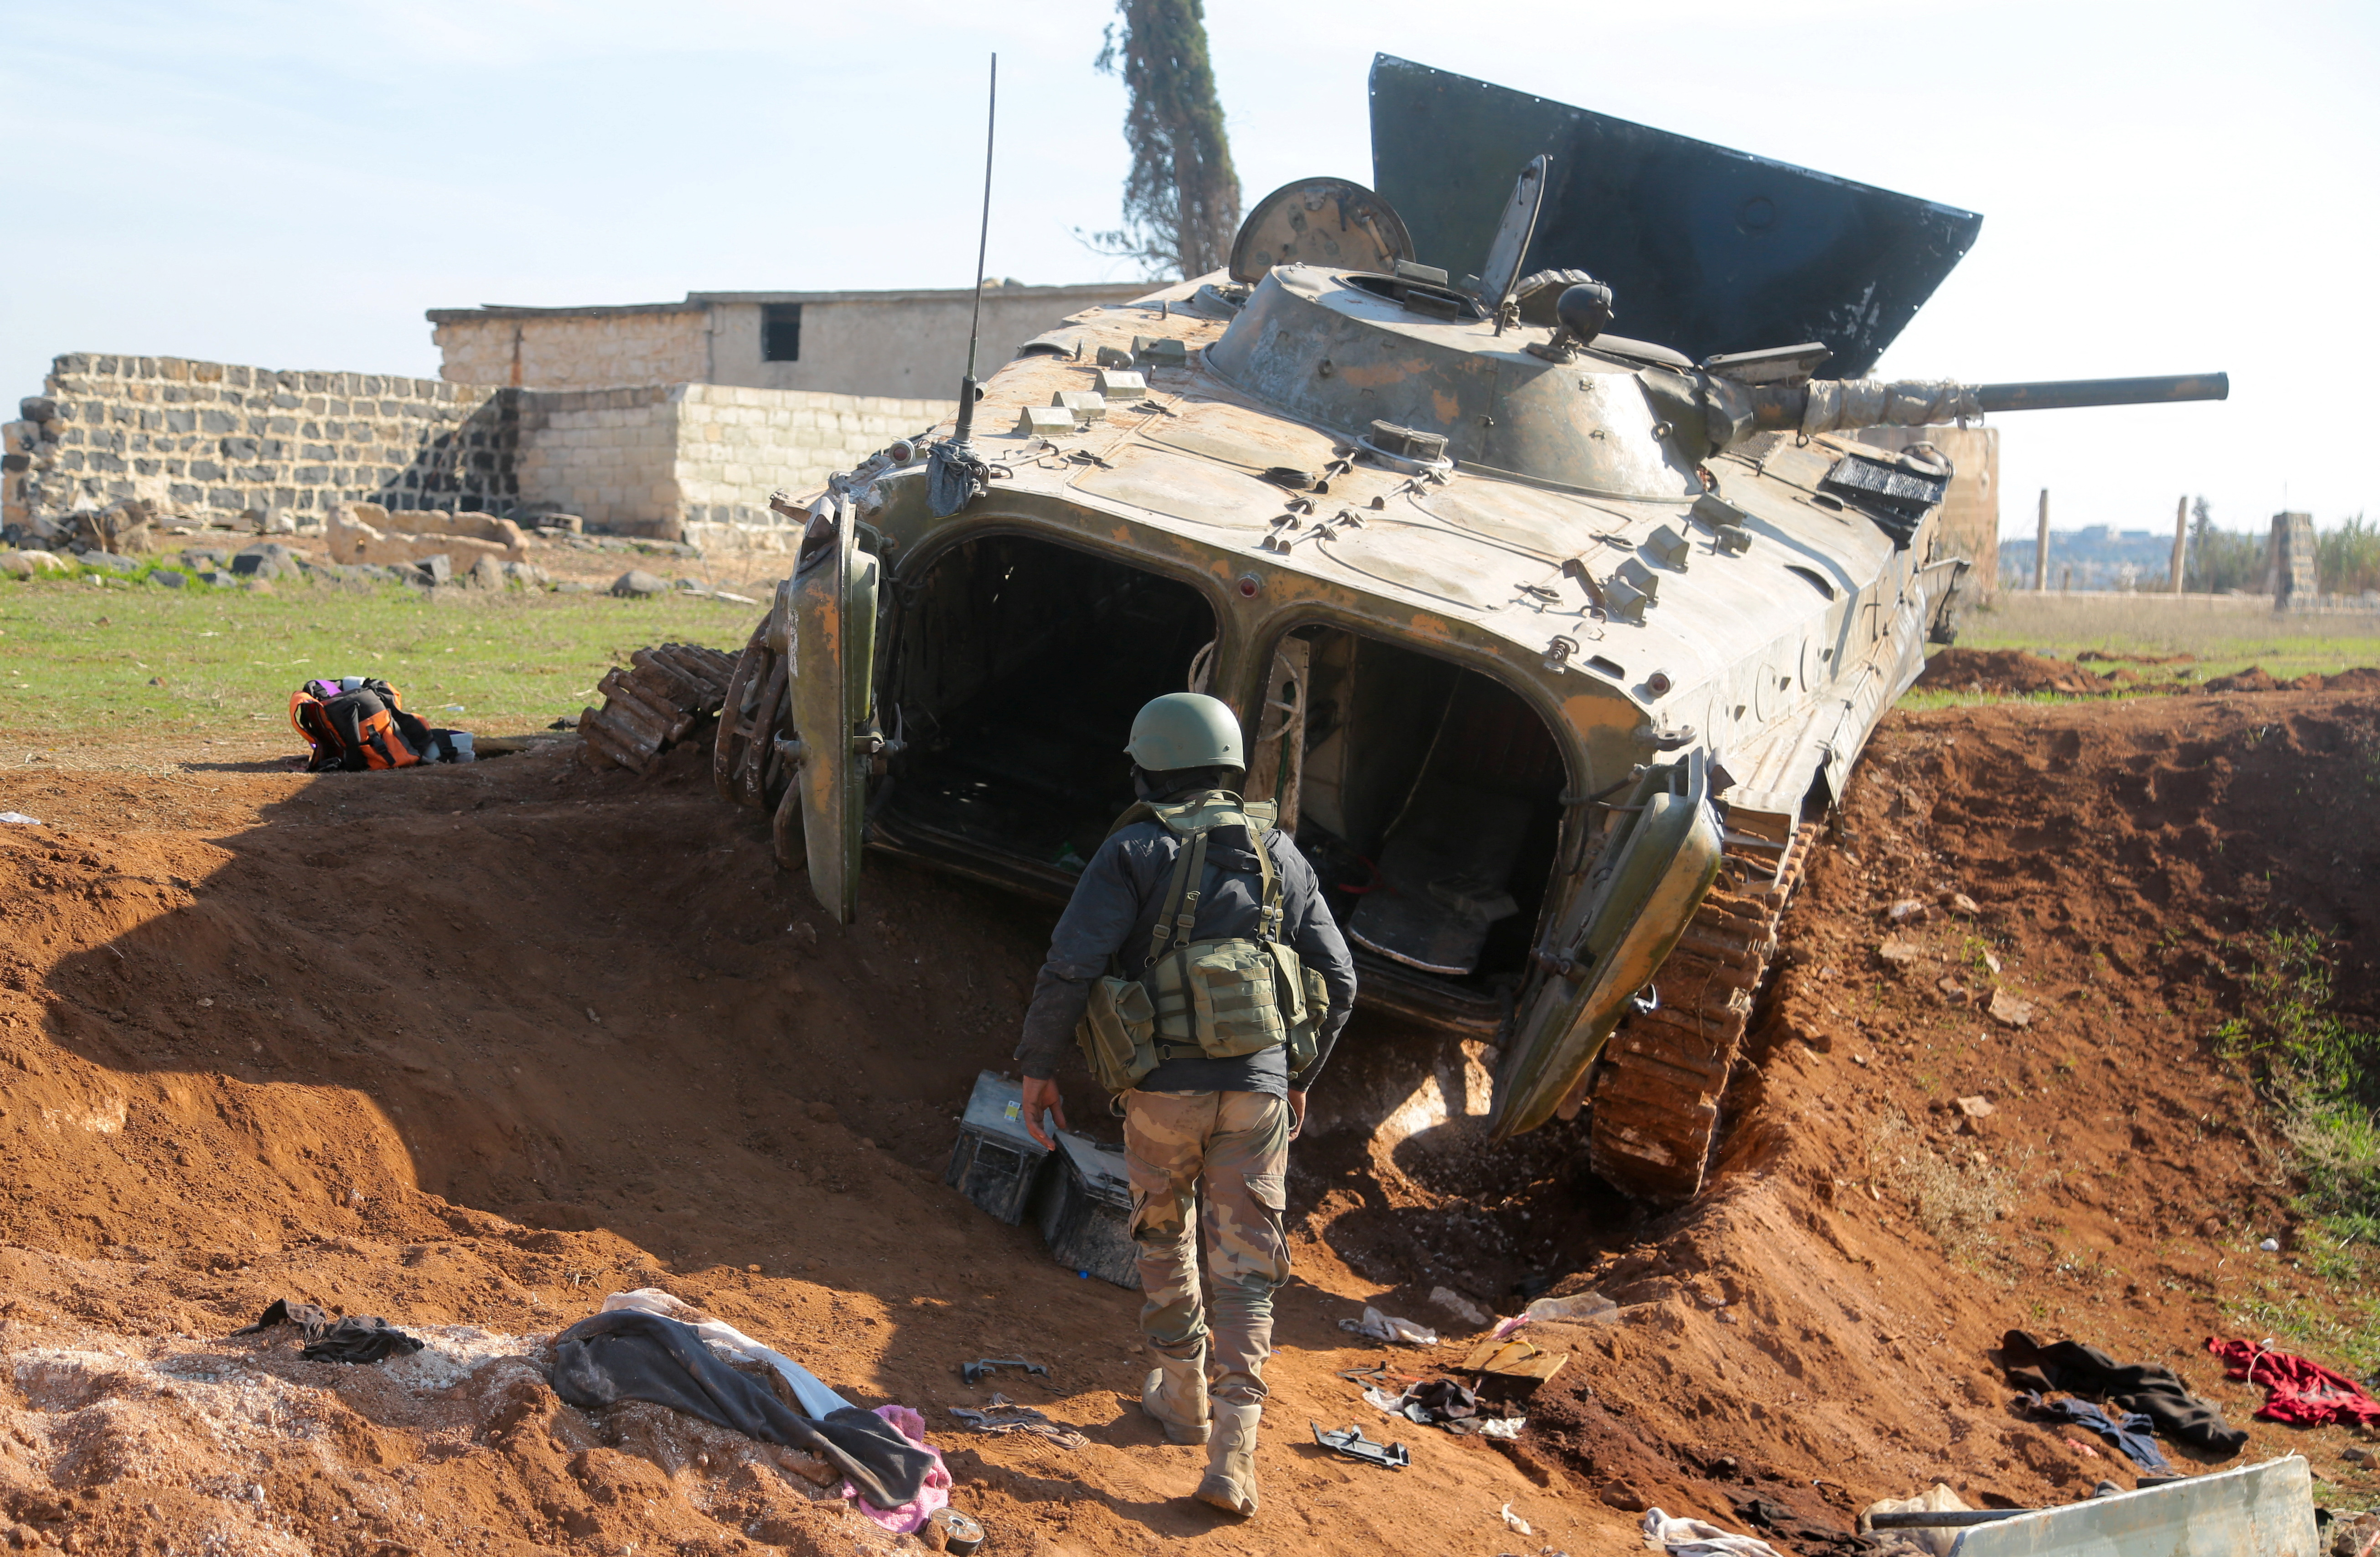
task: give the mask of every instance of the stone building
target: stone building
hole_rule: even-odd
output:
[[[954,405],[966,358],[972,293],[959,290],[691,293],[684,302],[585,308],[490,307],[428,310],[448,381],[574,391],[686,383],[943,402]],[[982,296],[978,374],[986,377],[1028,340],[1069,315],[1097,305],[1125,302],[1148,292],[1148,283],[1030,286],[1012,281],[988,283]]]
[[[290,371],[172,358],[77,353],[57,356],[43,387],[0,438],[0,520],[41,534],[73,514],[136,503],[151,513],[202,523],[312,523],[345,502],[376,502],[395,513],[475,511],[526,519],[576,513],[594,528],[725,548],[782,546],[785,524],[766,506],[771,490],[810,491],[897,438],[921,432],[954,412],[974,295],[961,291],[693,294],[684,302],[615,308],[431,309],[442,380],[345,372]],[[984,289],[978,370],[985,376],[1066,314],[1141,296],[1142,283],[1050,287],[995,282]]]
[[[727,547],[776,544],[783,523],[766,508],[772,489],[810,489],[900,436],[920,432],[951,412],[955,403],[681,382],[614,390],[551,392],[346,372],[297,372],[171,358],[70,354],[55,358],[42,394],[25,399],[20,420],[7,424],[0,520],[40,533],[74,514],[139,501],[152,514],[215,524],[320,521],[341,502],[374,501],[395,513],[474,510],[525,518],[572,513],[599,529]]]

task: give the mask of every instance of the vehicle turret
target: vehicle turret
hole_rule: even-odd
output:
[[[1441,272],[1403,262],[1390,274],[1296,263],[1273,267],[1241,300],[1218,289],[1208,295],[1238,314],[1207,356],[1215,372],[1259,402],[1369,446],[1378,422],[1400,429],[1407,454],[1592,497],[1687,500],[1703,490],[1696,468],[1706,459],[1765,429],[1814,434],[1875,426],[1943,425],[1997,411],[2225,398],[2228,381],[2222,373],[2063,382],[1966,385],[1945,381],[1813,379],[1829,349],[1816,343],[1692,360],[1669,347],[1605,332],[1617,309],[1612,289],[1575,271],[1545,272],[1522,281],[1499,303],[1447,284]],[[1520,322],[1531,296],[1561,284],[1549,327]]]

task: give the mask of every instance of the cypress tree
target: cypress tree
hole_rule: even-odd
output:
[[[1123,78],[1130,93],[1124,130],[1133,163],[1125,183],[1121,229],[1090,235],[1085,241],[1099,251],[1138,260],[1151,278],[1199,275],[1225,265],[1241,216],[1240,196],[1208,53],[1201,0],[1117,0],[1120,21],[1107,26],[1096,68]]]

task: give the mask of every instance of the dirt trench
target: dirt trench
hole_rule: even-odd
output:
[[[0,1536],[94,1551],[708,1552],[895,1549],[898,1544],[741,1440],[646,1406],[590,1415],[559,1405],[536,1372],[542,1340],[625,1286],[662,1285],[804,1360],[853,1398],[919,1408],[998,1552],[1365,1551],[1626,1551],[1644,1502],[1744,1527],[1736,1505],[1755,1494],[1840,1527],[1864,1501],[1946,1479],[1977,1502],[2070,1498],[2122,1460],[2014,1417],[1985,1354],[2010,1324],[2175,1365],[2255,1434],[2249,1456],[2300,1448],[2350,1491],[2372,1478],[2337,1459],[2346,1435],[2257,1425],[2196,1346],[2251,1289],[2289,1289],[2288,1176],[2265,1114],[2206,1036],[2239,991],[2238,936],[2286,921],[2337,936],[2342,1004],[2372,1014],[2374,697],[2280,693],[2089,707],[1984,706],[1892,717],[1789,924],[1786,964],[1733,1092],[1724,1171],[1695,1207],[1650,1220],[1585,1175],[1573,1127],[1484,1147],[1488,1051],[1360,1018],[1323,1088],[1291,1179],[1298,1281],[1284,1293],[1257,1522],[1232,1525],[1187,1502],[1197,1453],[1165,1446],[1137,1415],[1136,1297],[1056,1267],[1030,1232],[996,1225],[941,1185],[956,1113],[978,1069],[1003,1065],[1050,917],[1000,895],[873,859],[861,923],[838,931],[771,865],[759,820],[719,803],[696,753],[641,780],[549,754],[430,773],[299,778],[244,747],[160,754],[92,747],[0,796],[52,826],[0,831]],[[1495,1388],[1530,1427],[1508,1447],[1383,1418],[1338,1372],[1378,1362],[1417,1373],[1461,1355],[1362,1344],[1338,1328],[1367,1302],[1458,1334],[1470,1328],[1429,1301],[1440,1285],[1500,1313],[1538,1291],[1601,1290],[1628,1307],[1620,1324],[1541,1331],[1573,1359],[1550,1384]],[[371,1369],[298,1361],[289,1342],[227,1336],[282,1295],[386,1316],[432,1342],[425,1354]],[[1085,1446],[968,1435],[947,1413],[1001,1389],[1085,1433]],[[1307,1420],[1405,1440],[1415,1468],[1396,1475],[1329,1459],[1309,1442]],[[1022,1352],[1051,1365],[1051,1380],[961,1384],[958,1360]],[[2020,1030],[1980,1012],[1998,987],[2034,1010]],[[1966,1125],[1949,1101],[1979,1094],[1995,1111]]]

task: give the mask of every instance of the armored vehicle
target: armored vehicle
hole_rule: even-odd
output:
[[[956,419],[779,507],[804,525],[795,564],[740,663],[717,743],[718,781],[734,799],[775,809],[777,850],[839,921],[855,913],[867,849],[1059,901],[1132,795],[1123,734],[1146,698],[1187,687],[1225,698],[1250,731],[1249,798],[1269,799],[1319,875],[1362,967],[1363,1002],[1500,1048],[1489,1130],[1505,1137],[1589,1108],[1594,1167],[1634,1195],[1676,1201],[1700,1188],[1751,1005],[1815,830],[1881,716],[1916,675],[1968,564],[1943,543],[1938,509],[1954,472],[1927,444],[1895,452],[1859,441],[1862,428],[1949,423],[2014,409],[2223,396],[2222,376],[2041,385],[1872,381],[1858,377],[1965,249],[1978,218],[1383,58],[1372,75],[1377,190],[1330,177],[1297,182],[1254,208],[1230,269],[1060,321],[965,396]]]

